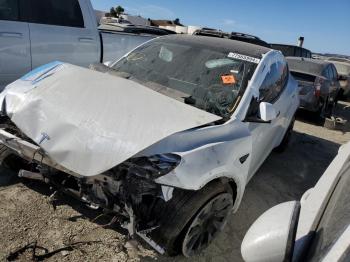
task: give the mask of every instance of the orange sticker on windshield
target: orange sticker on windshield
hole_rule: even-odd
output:
[[[234,75],[222,75],[221,77],[223,84],[234,84],[236,83],[236,79],[235,79]]]

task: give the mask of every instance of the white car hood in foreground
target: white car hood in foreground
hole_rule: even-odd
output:
[[[177,132],[203,125],[220,119],[220,117],[195,108],[158,93],[132,81],[68,64],[52,63],[32,72],[8,86],[0,96],[0,102],[3,113],[7,114],[20,130],[39,145],[52,160],[71,171],[84,176],[91,176],[99,174],[121,163],[135,154],[168,136]]]

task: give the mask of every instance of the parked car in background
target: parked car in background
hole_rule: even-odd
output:
[[[113,61],[119,58],[127,52],[144,42],[154,38],[157,34],[138,32],[128,33],[114,30],[98,30],[94,10],[89,0],[1,0],[0,5],[0,91],[8,84],[35,68],[53,61],[58,60],[86,67],[92,63],[100,62]]]
[[[284,56],[289,57],[298,57],[311,58],[312,56],[312,52],[309,50],[302,47],[297,46],[293,45],[279,44],[270,44],[271,48],[282,52]]]
[[[339,81],[341,89],[341,95],[343,95],[345,97],[349,97],[350,95],[350,61],[349,63],[336,61],[328,60],[326,60],[334,64],[334,65],[337,70],[339,78]]]
[[[299,85],[300,107],[307,110],[314,112],[318,115],[323,116],[329,116],[337,101],[337,98],[340,87],[337,71],[334,65],[330,62],[315,59],[291,57],[287,57],[286,59],[288,63],[289,69],[293,77],[297,80]]]
[[[224,227],[231,211],[237,211],[243,195],[245,186],[273,149],[283,150],[287,146],[294,123],[294,115],[299,105],[297,82],[290,76],[286,60],[280,52],[263,47],[233,40],[209,37],[182,35],[175,35],[154,39],[140,46],[109,67],[99,65],[102,69],[94,71],[69,64],[56,62],[37,69],[8,86],[0,96],[2,118],[0,132],[1,156],[16,155],[32,163],[31,171],[23,167],[19,174],[23,177],[43,180],[62,191],[73,195],[91,206],[100,207],[118,216],[123,226],[129,230],[130,235],[139,235],[160,253],[194,255],[205,249]]]
[[[243,258],[246,262],[271,262],[294,261],[317,262],[321,261],[326,262],[330,261],[345,262],[350,261],[350,196],[349,192],[350,184],[350,142],[340,148],[338,154],[314,187],[305,192],[300,201],[292,201],[283,203],[271,208],[264,213],[255,221],[246,234],[241,245],[241,251]]]
[[[240,41],[265,47],[270,48],[270,45],[266,42],[260,39],[259,37],[243,33],[235,32],[233,32],[229,33],[218,30],[208,29],[203,29],[197,30],[194,33],[194,35],[208,36],[213,37],[225,38]]]

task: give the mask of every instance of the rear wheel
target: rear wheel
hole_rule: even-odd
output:
[[[330,100],[329,96],[328,96],[324,106],[322,109],[322,117],[324,118],[331,117],[333,113],[333,111],[335,108],[337,102],[336,100],[332,102],[330,102]]]

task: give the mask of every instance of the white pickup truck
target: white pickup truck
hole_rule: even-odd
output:
[[[8,84],[35,68],[52,61],[56,60],[86,67],[90,64],[98,62],[114,61],[135,47],[157,35],[167,34],[167,32],[148,28],[133,31],[129,28],[127,32],[112,30],[102,30],[97,28],[97,20],[90,0],[0,0],[0,91]]]

